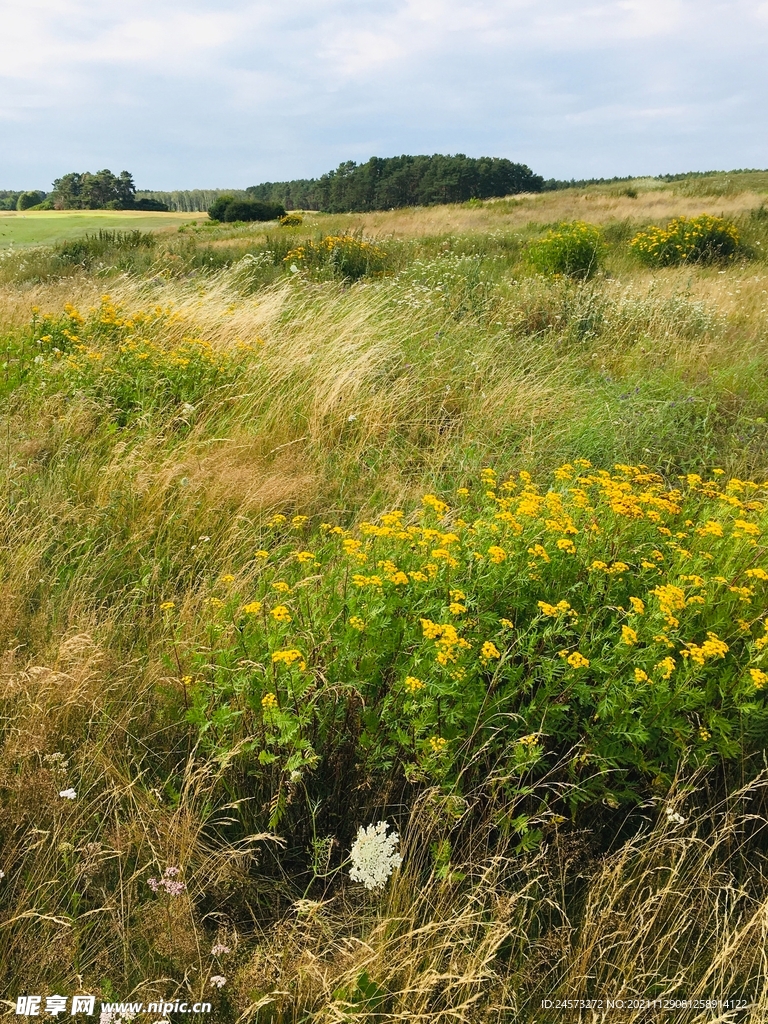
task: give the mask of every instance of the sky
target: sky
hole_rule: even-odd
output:
[[[526,164],[544,177],[569,178],[656,174],[745,167],[768,168],[768,0],[473,0],[135,0],[121,4],[95,0],[0,0],[0,189],[50,188],[53,179],[71,170],[130,170],[140,189],[243,187],[264,181],[317,176],[344,161],[411,153],[458,153],[506,157]]]

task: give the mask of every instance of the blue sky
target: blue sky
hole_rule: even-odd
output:
[[[242,187],[265,180],[315,176],[345,160],[409,153],[455,152],[509,157],[548,177],[638,175],[711,168],[768,167],[768,0],[620,0],[600,3],[577,0],[297,0],[133,0],[125,5],[95,0],[5,0],[0,19],[0,188],[50,187],[52,179],[69,170],[129,169],[140,188]]]

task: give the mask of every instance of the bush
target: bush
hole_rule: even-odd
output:
[[[559,467],[549,488],[540,488],[525,471],[501,483],[492,469],[456,494],[455,507],[428,493],[414,515],[396,509],[351,531],[327,523],[311,535],[306,517],[273,517],[252,560],[198,595],[200,624],[191,636],[189,618],[168,616],[168,666],[189,677],[190,716],[210,754],[254,759],[249,776],[276,790],[259,792],[256,803],[271,808],[271,828],[286,810],[284,780],[302,779],[317,799],[332,800],[325,781],[342,765],[349,789],[365,787],[374,795],[399,775],[415,782],[470,785],[497,765],[513,787],[547,777],[560,794],[551,807],[639,802],[670,785],[679,764],[704,767],[760,752],[768,722],[768,630],[760,615],[768,596],[764,536],[768,519],[757,483],[691,474],[675,489],[643,467],[619,465],[610,473],[581,460]],[[171,650],[185,651],[182,667]]]
[[[586,279],[593,275],[599,268],[605,252],[605,246],[601,233],[596,226],[583,222],[577,221],[569,223],[562,223],[541,239],[531,244],[527,255],[529,264],[537,273],[559,275],[581,279]]]
[[[210,220],[223,221],[226,210],[229,205],[235,201],[235,197],[227,194],[225,194],[216,198],[210,206],[208,210]]]
[[[45,193],[38,191],[27,191],[20,194],[17,201],[16,208],[19,211],[24,211],[35,207],[43,201],[45,197]]]
[[[290,250],[282,261],[293,271],[305,268],[312,270],[328,269],[335,275],[350,279],[357,279],[363,276],[382,274],[387,266],[388,254],[384,249],[372,242],[349,235],[327,236],[318,242],[309,241]]]
[[[280,226],[287,227],[299,226],[303,223],[303,219],[299,214],[289,213],[279,219]]]
[[[286,215],[285,207],[278,203],[271,203],[254,200],[246,200],[224,195],[216,199],[208,210],[210,219],[229,223],[243,221],[247,222],[276,220]]]
[[[704,263],[732,259],[738,251],[739,237],[735,225],[719,217],[704,214],[694,218],[679,217],[669,222],[666,228],[653,227],[646,231],[636,234],[629,244],[631,252],[648,266],[661,267],[690,263]]]

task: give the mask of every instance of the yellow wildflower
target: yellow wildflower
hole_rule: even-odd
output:
[[[286,623],[290,623],[292,620],[289,610],[285,605],[277,605],[272,609],[270,613],[277,622]]]
[[[638,635],[635,629],[625,625],[622,628],[622,641],[625,645],[632,646],[638,642]]]
[[[496,660],[501,657],[501,653],[491,641],[485,641],[481,647],[480,656],[480,661],[486,666],[490,660]]]
[[[306,670],[306,664],[302,652],[297,649],[288,649],[279,651],[273,652],[272,657],[272,662],[276,664],[284,664],[289,667],[296,663],[301,671]]]
[[[281,593],[286,593],[290,592],[291,588],[289,584],[284,581],[276,581],[271,584],[272,588]]]
[[[261,700],[261,705],[264,711],[268,712],[274,710],[278,705],[278,701],[276,695],[272,693],[267,693]]]
[[[363,619],[357,616],[353,615],[349,617],[349,625],[354,629],[361,632],[365,630],[366,624]]]
[[[667,657],[658,663],[655,667],[661,670],[662,678],[666,680],[669,679],[676,666],[676,663],[673,658]]]
[[[571,667],[575,669],[589,667],[590,661],[577,651],[569,655],[566,660]]]
[[[165,601],[160,604],[160,610],[165,611],[171,610],[175,608],[175,601]]]
[[[269,558],[269,551],[262,549],[255,551],[255,557],[261,559],[265,559]]]
[[[296,558],[299,563],[304,564],[315,560],[315,556],[312,552],[306,551],[301,551],[296,554]]]
[[[634,668],[634,675],[635,681],[639,683],[644,682],[650,680],[646,672],[639,668]]]
[[[437,736],[431,736],[429,742],[433,753],[438,754],[442,753],[447,745],[447,741],[445,738]]]
[[[502,548],[496,545],[489,547],[488,552],[489,557],[494,564],[499,564],[505,561],[507,557],[506,551]]]
[[[749,670],[754,686],[758,689],[763,688],[768,682],[768,673],[756,668],[753,668]]]
[[[645,610],[645,605],[643,601],[639,598],[630,595],[629,600],[633,612],[640,615],[644,614]]]
[[[220,577],[220,582],[223,584],[228,584],[234,582],[235,576],[231,574],[225,574]]]
[[[557,547],[562,550],[570,554],[576,554],[576,549],[575,545],[571,539],[564,538],[557,541]]]
[[[258,601],[253,601],[243,607],[242,611],[246,614],[251,614],[256,615],[261,611],[262,607],[262,602]]]
[[[413,676],[407,676],[404,681],[404,685],[412,694],[423,688],[425,684],[421,679]]]

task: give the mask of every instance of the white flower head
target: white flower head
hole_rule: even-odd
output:
[[[75,788],[69,788],[59,792],[59,797],[65,799],[72,800],[76,799],[77,794]]]
[[[673,807],[668,805],[665,809],[668,824],[684,824],[687,819],[679,813],[675,811]]]
[[[402,859],[396,848],[399,842],[399,835],[396,831],[387,836],[388,823],[384,820],[365,828],[361,826],[350,852],[350,857],[353,865],[349,875],[352,880],[362,882],[366,889],[370,890],[383,887],[395,868],[402,864]]]
[[[210,986],[220,989],[226,984],[226,977],[219,975],[215,975],[210,977]]]

